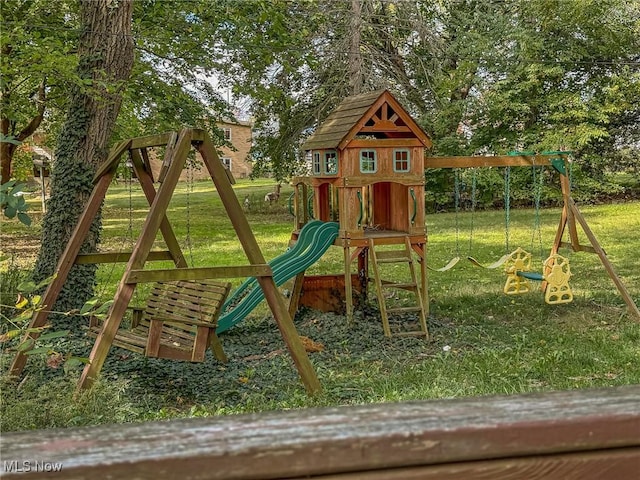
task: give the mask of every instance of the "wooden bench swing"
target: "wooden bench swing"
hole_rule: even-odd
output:
[[[131,328],[127,330],[120,327],[111,344],[149,357],[196,362],[204,362],[206,350],[210,347],[216,359],[222,362],[228,361],[216,332],[217,322],[222,307],[230,291],[231,283],[212,280],[195,281],[155,282],[144,309],[133,309]],[[99,335],[103,322],[93,315],[90,320],[89,335],[95,338]]]
[[[42,304],[54,306],[74,264],[95,264],[127,262],[111,305],[103,321],[96,318],[91,320],[88,334],[96,339],[78,383],[78,389],[90,387],[96,379],[113,344],[149,357],[196,362],[202,362],[209,347],[220,361],[227,359],[216,333],[217,321],[230,289],[229,278],[256,277],[304,385],[309,393],[320,391],[320,384],[291,318],[284,300],[275,283],[272,270],[265,259],[232,187],[233,179],[220,160],[208,134],[203,130],[185,128],[180,131],[125,140],[113,147],[106,161],[98,168],[94,178],[94,187],[56,268],[56,276],[43,295]],[[189,267],[185,259],[166,213],[191,148],[195,149],[201,156],[246,256],[249,264],[228,266]],[[98,252],[81,254],[80,249],[101,206],[121,160],[127,154],[149,205],[145,221],[131,252]],[[143,311],[134,311],[131,329],[121,329],[123,319],[129,309],[129,304],[139,283],[152,283],[151,294]],[[166,147],[156,189],[147,148]],[[49,309],[41,309],[33,315],[26,338],[38,339],[38,328],[46,324]],[[10,376],[18,378],[27,363],[27,352],[21,351],[16,354],[10,369]],[[145,268],[149,261],[172,261],[175,267],[165,269]],[[164,240],[167,250],[151,251],[159,232]]]

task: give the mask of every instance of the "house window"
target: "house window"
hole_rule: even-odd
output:
[[[375,150],[360,150],[360,171],[363,173],[377,173],[377,158]]]
[[[401,150],[394,150],[394,168],[393,166],[395,172],[408,172],[410,169],[410,154],[409,150],[403,149]]]
[[[224,128],[223,131],[224,135],[224,139],[228,141],[231,141],[231,128]]]
[[[338,173],[338,161],[337,152],[332,150],[325,152],[324,157],[325,161],[324,168],[324,173],[328,175],[334,175]]]
[[[228,157],[222,157],[221,160],[223,164],[226,169],[231,170],[231,163],[232,159]]]
[[[314,152],[313,155],[312,171],[314,175],[320,175],[321,171],[320,153],[318,152]]]

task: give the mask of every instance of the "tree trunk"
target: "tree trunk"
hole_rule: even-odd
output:
[[[4,183],[8,182],[11,178],[11,168],[12,160],[16,145],[6,142],[0,142],[0,163],[1,167],[0,174],[0,183]],[[4,128],[0,128],[0,132],[6,135]],[[0,125],[3,125],[5,119],[1,120]]]
[[[355,95],[360,94],[364,83],[363,61],[360,49],[361,49],[362,8],[362,0],[351,0],[350,42],[349,53],[349,80],[351,95]]]
[[[132,5],[133,0],[80,0],[82,28],[78,49],[79,59],[78,75],[86,81],[87,89],[75,85],[70,92],[70,105],[64,127],[58,139],[51,181],[51,197],[43,223],[42,243],[33,278],[38,281],[53,274],[59,259],[68,241],[93,187],[92,180],[97,166],[107,158],[109,142],[121,104],[123,88],[130,75],[134,59],[133,40],[131,35]],[[67,311],[80,306],[93,295],[96,265],[74,265],[55,306],[57,311]],[[95,251],[101,230],[101,218],[98,214],[81,249],[83,253]]]

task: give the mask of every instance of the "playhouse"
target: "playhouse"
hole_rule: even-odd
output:
[[[345,98],[307,140],[303,146],[311,166],[311,175],[291,179],[294,190],[291,207],[295,219],[294,240],[302,227],[312,219],[339,223],[339,232],[333,243],[344,250],[344,273],[306,278],[301,271],[296,278],[290,312],[296,311],[298,298],[302,304],[321,310],[338,310],[344,306],[348,320],[353,318],[354,294],[366,294],[369,283],[374,284],[385,336],[391,336],[389,313],[417,313],[419,328],[412,330],[403,329],[398,333],[428,336],[426,321],[429,308],[426,253],[427,236],[424,214],[424,176],[426,170],[436,168],[501,168],[508,174],[511,167],[550,168],[559,175],[563,206],[560,220],[549,258],[544,262],[542,274],[504,262],[519,252],[508,253],[488,268],[504,267],[507,274],[506,294],[519,294],[529,291],[528,280],[540,281],[548,304],[566,303],[574,299],[567,281],[571,275],[567,259],[557,254],[561,247],[568,247],[575,252],[591,252],[597,255],[632,313],[640,318],[639,311],[571,196],[569,152],[512,152],[508,155],[437,157],[425,155],[433,143],[389,91],[381,90]],[[408,266],[410,280],[401,282],[384,280],[384,265],[403,264]],[[399,295],[390,291],[400,290],[414,294],[413,304],[389,308],[388,299]],[[579,223],[590,245],[585,245],[578,236]],[[445,271],[457,263],[458,257],[436,271]],[[562,241],[567,229],[569,241]]]
[[[424,216],[424,166],[425,149],[432,146],[430,139],[388,90],[381,90],[345,98],[303,145],[311,164],[311,176],[293,178],[294,194],[293,208],[297,230],[311,218],[339,222],[339,233],[334,245],[344,248],[344,295],[347,317],[351,318],[353,312],[352,291],[354,280],[358,280],[358,291],[365,290],[370,276],[377,288],[385,334],[389,336],[388,319],[389,309],[385,306],[383,290],[397,288],[412,291],[416,297],[413,307],[403,307],[404,311],[414,310],[419,314],[421,327],[415,333],[426,336],[427,303],[420,292],[426,292],[426,273],[424,259],[426,236]],[[380,266],[384,263],[400,263],[409,265],[411,280],[400,285],[380,279]],[[397,245],[398,249],[393,251],[377,248],[384,245]],[[305,289],[312,288],[317,279],[307,279]],[[329,300],[325,298],[310,306],[320,307]],[[352,264],[357,260],[357,274],[352,274]],[[414,263],[416,256],[420,273],[415,273]],[[332,284],[336,279],[328,279]]]

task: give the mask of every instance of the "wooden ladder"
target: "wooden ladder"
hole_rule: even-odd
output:
[[[393,313],[399,313],[418,312],[420,330],[399,332],[398,335],[415,335],[429,337],[426,319],[426,311],[423,295],[419,287],[414,265],[414,258],[410,238],[406,236],[403,250],[377,250],[374,238],[369,238],[369,250],[380,311],[383,325],[384,335],[390,338],[391,334],[388,314]],[[381,279],[381,264],[408,264],[410,275],[410,281],[400,283]],[[411,292],[415,295],[416,305],[391,308],[387,307],[385,292],[389,289],[399,289]]]

